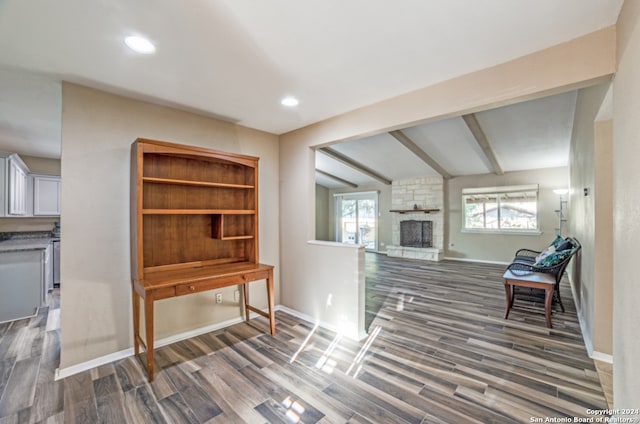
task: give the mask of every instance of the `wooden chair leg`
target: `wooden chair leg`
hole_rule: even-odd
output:
[[[548,328],[554,328],[552,327],[551,318],[551,304],[553,296],[554,291],[553,287],[545,290],[545,312],[546,324]]]
[[[505,286],[506,302],[506,306],[505,310],[504,319],[508,319],[509,314],[511,307],[513,303],[513,286],[505,282],[504,288]]]
[[[559,284],[556,284],[555,288],[555,292],[562,311],[564,313],[565,311],[560,294],[560,291]]]

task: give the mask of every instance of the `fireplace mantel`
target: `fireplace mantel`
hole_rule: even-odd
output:
[[[388,212],[395,213],[403,214],[408,213],[424,213],[426,214],[431,213],[438,212],[441,210],[439,209],[408,209],[404,210],[391,210]]]

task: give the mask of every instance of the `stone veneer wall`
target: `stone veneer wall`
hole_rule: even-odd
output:
[[[440,209],[440,212],[426,214],[421,212],[419,213],[392,214],[392,242],[394,246],[400,246],[400,222],[406,220],[433,221],[433,247],[442,250],[444,245],[444,224],[443,219],[444,213],[443,178],[440,176],[433,176],[429,177],[423,177],[392,181],[392,209],[399,210],[414,209],[414,205],[418,205],[418,209]]]

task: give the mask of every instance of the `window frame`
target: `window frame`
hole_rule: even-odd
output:
[[[466,233],[497,234],[541,235],[540,224],[540,196],[538,184],[530,184],[528,185],[522,185],[491,187],[463,188],[461,192],[461,197],[462,211],[461,216],[462,220],[461,227],[461,232]],[[536,223],[536,228],[526,229],[513,229],[500,227],[500,200],[502,195],[516,192],[535,192],[536,213],[535,217]],[[467,206],[466,198],[472,195],[492,195],[496,197],[497,213],[497,228],[486,228],[486,209],[484,212],[484,222],[485,228],[467,228]]]

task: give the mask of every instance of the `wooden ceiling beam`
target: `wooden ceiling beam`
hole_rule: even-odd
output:
[[[361,164],[329,147],[324,147],[317,150],[324,154],[368,176],[375,179],[380,182],[387,185],[391,185],[392,181],[385,177],[379,174],[375,171]]]
[[[334,180],[341,183],[342,184],[356,188],[358,187],[358,185],[354,183],[336,176],[316,168],[315,172],[326,177]]]
[[[476,141],[481,148],[486,158],[489,162],[495,174],[499,175],[503,175],[504,173],[499,163],[491,145],[483,131],[474,113],[461,116],[474,137]]]
[[[410,138],[400,130],[396,130],[388,133],[392,136],[419,158],[433,169],[445,179],[449,179],[453,176],[445,170],[438,162],[429,155],[419,146]]]

